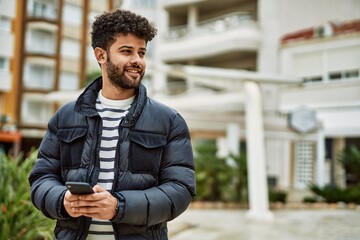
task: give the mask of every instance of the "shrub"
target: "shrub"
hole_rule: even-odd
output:
[[[272,202],[279,202],[286,203],[287,201],[287,192],[282,190],[269,189],[269,201]]]
[[[323,199],[324,199],[325,202],[330,203],[344,202],[347,203],[355,203],[359,204],[360,202],[360,184],[343,189],[336,186],[331,186],[329,185],[324,187],[320,187],[314,184],[310,184],[312,185],[309,185],[309,189],[315,194]]]
[[[346,176],[347,184],[348,186],[352,185],[356,185],[360,180],[360,151],[356,146],[352,145],[337,154],[337,159],[342,165],[346,172]]]
[[[15,158],[8,156],[1,152],[0,153],[0,235],[0,240],[13,239],[34,239],[38,240],[43,239],[53,239],[52,231],[54,227],[54,221],[51,220],[43,216],[41,212],[34,207],[30,199],[30,189],[28,181],[28,176],[36,159],[37,152],[32,152],[28,158],[24,160],[22,156]]]
[[[226,163],[225,159],[219,158],[216,155],[217,150],[216,146],[215,141],[206,140],[197,143],[195,147],[195,163],[196,173],[197,191],[197,195],[196,199],[206,201],[223,201],[227,198],[223,195],[226,191],[223,189],[230,185],[231,179],[231,169]]]

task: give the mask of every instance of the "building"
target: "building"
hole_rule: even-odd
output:
[[[248,81],[254,82],[261,88],[265,142],[266,170],[271,184],[290,192],[290,200],[301,200],[309,182],[321,185],[336,183],[343,187],[345,179],[344,174],[336,160],[336,153],[352,143],[359,146],[360,134],[360,78],[359,74],[360,40],[359,22],[360,16],[360,2],[352,0],[313,1],[257,0],[191,0],[187,1],[169,0],[149,1],[124,1],[123,8],[127,8],[149,17],[159,30],[158,38],[154,43],[151,70],[148,76],[153,96],[178,109],[184,116],[189,124],[193,139],[204,138],[217,139],[220,154],[226,156],[229,152],[239,153],[242,146],[246,145],[246,92],[243,85]]]
[[[60,105],[46,98],[47,94],[56,91],[75,91],[83,87],[85,83],[86,74],[97,68],[97,63],[93,57],[89,41],[89,28],[95,16],[106,10],[113,9],[113,1],[107,0],[94,1],[78,0],[24,0],[20,1],[4,0],[1,3],[1,26],[6,32],[1,34],[1,40],[7,47],[0,50],[0,63],[7,71],[2,72],[1,81],[1,103],[0,109],[2,114],[7,121],[8,126],[16,127],[21,134],[22,148],[26,151],[33,146],[37,146],[45,132],[48,120]]]
[[[330,183],[345,184],[343,171],[336,162],[336,155],[338,151],[352,144],[360,146],[360,32],[359,28],[360,2],[356,0],[221,0],[128,0],[120,1],[100,0],[38,0],[10,1],[2,0],[0,9],[2,25],[5,19],[11,19],[12,26],[7,32],[8,39],[15,38],[15,45],[11,45],[12,39],[6,42],[15,49],[11,54],[2,52],[10,49],[0,49],[0,58],[12,59],[5,69],[10,69],[12,75],[6,83],[13,88],[2,89],[6,84],[0,86],[1,112],[13,120],[22,135],[23,146],[30,146],[38,144],[45,131],[47,122],[56,109],[66,101],[75,98],[84,84],[85,75],[97,67],[88,44],[89,24],[95,15],[105,10],[119,7],[131,10],[147,17],[158,30],[158,35],[148,46],[148,70],[144,80],[150,95],[177,109],[187,119],[193,139],[215,139],[219,147],[219,155],[237,154],[243,151],[248,142],[247,126],[252,120],[246,117],[249,94],[246,88],[250,82],[260,91],[262,120],[261,125],[264,136],[264,149],[267,176],[273,186],[290,192],[290,200],[300,200],[309,182],[325,185]]]

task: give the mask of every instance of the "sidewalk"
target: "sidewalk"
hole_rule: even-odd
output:
[[[247,210],[231,209],[190,209],[168,224],[170,240],[360,240],[360,210],[336,209],[302,210],[274,210],[274,220],[271,222],[262,222],[249,220],[246,216]]]

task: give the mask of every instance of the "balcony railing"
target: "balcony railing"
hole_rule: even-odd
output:
[[[188,26],[179,26],[170,28],[166,35],[165,34],[165,39],[170,41],[188,37],[194,34],[218,33],[227,31],[231,29],[236,28],[240,26],[245,22],[253,20],[255,18],[248,12],[236,12],[230,14],[224,15],[220,17],[205,21],[198,22],[195,28],[191,28]]]

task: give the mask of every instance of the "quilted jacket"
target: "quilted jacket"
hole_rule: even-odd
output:
[[[195,177],[193,156],[188,127],[182,117],[174,110],[146,96],[146,88],[142,84],[137,90],[137,95],[128,113],[121,122],[118,129],[119,133],[119,138],[115,160],[115,174],[113,188],[110,192],[121,202],[121,209],[112,221],[116,239],[126,240],[149,239],[168,240],[166,222],[175,218],[185,211],[195,194]],[[61,107],[49,122],[47,131],[39,148],[38,159],[29,177],[31,189],[31,198],[34,204],[46,216],[57,220],[55,231],[55,239],[85,239],[92,219],[86,217],[72,218],[64,211],[63,200],[66,189],[64,185],[66,181],[83,181],[95,185],[99,174],[99,151],[102,125],[102,121],[95,107],[97,95],[102,86],[101,76],[87,87],[77,100]]]

